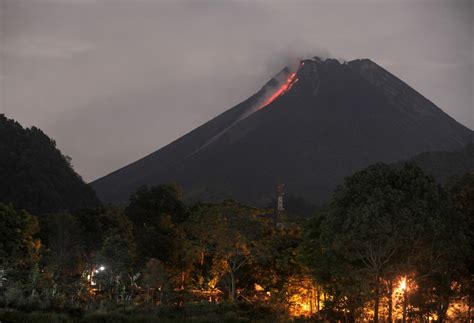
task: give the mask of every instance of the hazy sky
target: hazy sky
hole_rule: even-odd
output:
[[[209,1],[149,0],[0,0],[0,111],[27,126],[38,126],[55,139],[62,152],[72,157],[75,169],[88,181],[104,175],[161,147],[250,96],[293,58],[327,54],[342,59],[370,58],[404,80],[465,126],[474,128],[473,80],[474,50],[474,1],[443,0],[326,0]]]

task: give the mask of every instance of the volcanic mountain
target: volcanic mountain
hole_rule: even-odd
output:
[[[173,181],[184,187],[188,200],[214,201],[231,198],[261,206],[270,200],[278,183],[285,183],[287,192],[314,202],[325,202],[336,186],[348,175],[374,162],[393,162],[405,159],[425,151],[452,151],[474,141],[474,133],[457,122],[405,83],[370,60],[364,59],[341,63],[333,59],[322,60],[317,57],[301,61],[297,68],[285,68],[253,96],[159,150],[92,183],[99,197],[106,202],[125,202],[139,186],[160,184]]]

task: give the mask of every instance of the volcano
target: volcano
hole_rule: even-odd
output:
[[[265,205],[274,195],[274,189],[278,183],[285,183],[287,193],[318,203],[326,201],[337,185],[348,175],[375,162],[396,162],[426,151],[454,151],[474,141],[474,133],[453,119],[432,103],[405,83],[369,59],[360,59],[342,63],[333,59],[322,60],[316,57],[301,61],[296,68],[284,68],[259,91],[248,99],[159,150],[92,183],[100,199],[107,202],[125,202],[139,186],[175,182],[182,186],[189,201],[217,201],[230,198],[257,205]]]

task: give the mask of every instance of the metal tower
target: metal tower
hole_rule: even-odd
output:
[[[284,188],[284,184],[279,184],[276,189],[277,193],[277,199],[276,218],[276,224],[277,228],[281,228],[283,225],[282,220],[284,209],[283,202]]]

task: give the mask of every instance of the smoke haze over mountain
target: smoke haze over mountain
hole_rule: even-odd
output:
[[[76,170],[87,180],[92,180],[133,161],[159,148],[250,96],[283,67],[298,57],[329,56],[344,59],[368,57],[401,78],[462,124],[474,129],[473,104],[473,5],[471,1],[394,1],[259,1],[253,2],[235,1],[69,0],[0,0],[0,112],[19,121],[26,126],[36,125],[57,141],[60,149],[72,158]]]

